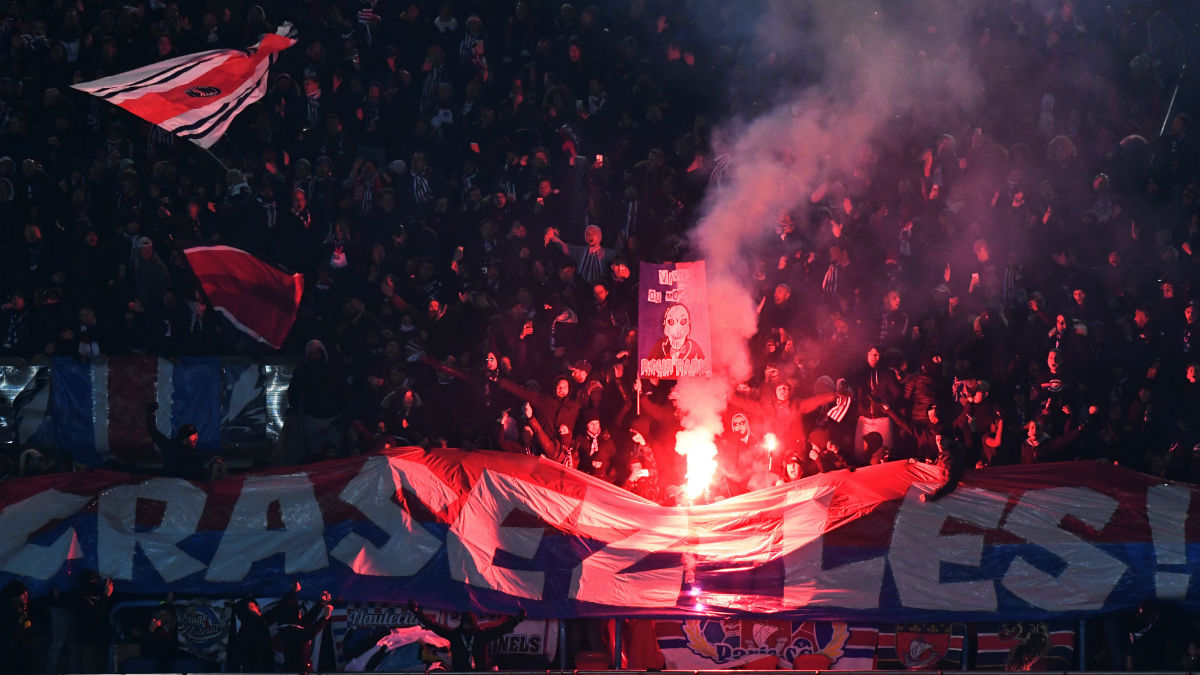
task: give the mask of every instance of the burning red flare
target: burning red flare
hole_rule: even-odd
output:
[[[677,433],[676,442],[676,452],[687,457],[686,486],[686,496],[693,501],[702,496],[709,487],[717,468],[716,458],[717,450],[715,445],[713,432],[705,428],[701,427],[696,429],[684,430]]]

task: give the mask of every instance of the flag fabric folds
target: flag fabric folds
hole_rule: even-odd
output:
[[[295,320],[303,291],[303,276],[299,274],[288,274],[242,250],[227,246],[198,246],[183,250],[188,261],[214,309],[220,312],[243,332],[277,349],[281,346]]]
[[[85,83],[75,84],[73,88],[96,96],[122,108],[180,137],[191,141],[204,148],[209,148],[223,135],[235,117],[265,94],[269,83],[269,70],[280,52],[296,42],[281,34],[266,34],[258,43],[246,49],[220,49],[194,53],[151,64],[137,69]]]
[[[110,461],[131,464],[157,461],[161,457],[146,430],[146,408],[149,403],[158,403],[154,424],[165,433],[173,434],[180,424],[190,423],[199,431],[198,449],[205,453],[218,451],[223,441],[221,429],[229,407],[223,391],[224,381],[230,373],[222,369],[220,360],[213,357],[188,357],[172,360],[141,356],[97,358],[86,363],[73,356],[53,358],[49,376],[50,399],[47,413],[50,419],[46,446],[70,451],[75,461],[90,467],[99,467]]]

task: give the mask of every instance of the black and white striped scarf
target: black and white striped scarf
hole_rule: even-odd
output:
[[[481,40],[481,36],[477,34],[473,35],[470,33],[466,33],[460,42],[459,49],[459,55],[461,63],[465,64],[472,63],[475,59],[475,45]]]
[[[842,422],[851,407],[853,397],[850,395],[842,396],[838,395],[836,399],[834,406],[826,413],[827,417],[836,422]]]
[[[432,188],[429,181],[425,176],[426,170],[418,174],[413,174],[413,193],[414,201],[419,205],[425,205],[431,202],[434,197]]]
[[[443,78],[443,66],[437,66],[428,73],[423,84],[420,102],[420,109],[422,113],[428,113],[432,111],[437,98],[438,90]]]

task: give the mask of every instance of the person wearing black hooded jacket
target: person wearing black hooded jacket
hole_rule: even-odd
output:
[[[276,635],[281,639],[283,658],[283,672],[307,674],[313,669],[312,657],[314,639],[322,633],[332,617],[332,598],[328,591],[322,592],[320,601],[307,611],[303,609],[299,597],[299,583],[294,591],[290,591],[270,609],[265,618],[266,625],[276,625]],[[323,649],[318,669],[327,672],[332,670],[332,651]]]
[[[348,396],[346,382],[341,369],[332,361],[324,344],[319,340],[309,340],[305,347],[305,361],[295,368],[288,390],[289,413],[287,424],[294,425],[285,436],[291,442],[285,442],[285,462],[291,464],[299,463],[317,455],[331,442],[335,447],[340,446],[340,438],[335,424],[345,410]]]
[[[933,355],[923,359],[920,371],[909,378],[904,383],[902,398],[909,402],[908,419],[918,425],[923,424],[927,417],[928,410],[939,402],[943,394],[948,388],[944,380],[941,376],[941,356]]]

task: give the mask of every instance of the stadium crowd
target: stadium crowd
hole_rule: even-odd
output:
[[[824,87],[822,56],[778,53],[747,27],[767,2],[616,1],[598,3],[359,0],[231,2],[10,0],[0,25],[0,356],[11,358],[276,354],[214,312],[188,272],[180,247],[205,241],[232,244],[306,276],[299,318],[281,352],[297,359],[278,462],[295,463],[410,444],[542,454],[658,501],[674,501],[683,467],[672,446],[678,426],[669,382],[637,379],[638,263],[694,260],[690,233],[738,156],[724,153],[714,139],[725,121],[761,115],[788,87]],[[926,99],[863,140],[855,169],[831,175],[763,226],[744,280],[760,301],[751,378],[736,387],[719,441],[720,497],[822,471],[906,458],[965,466],[1105,459],[1175,480],[1200,481],[1200,337],[1196,333],[1200,243],[1200,197],[1192,112],[1200,95],[1184,68],[1194,60],[1198,7],[1190,2],[991,0],[965,3],[880,3],[885,23],[923,38],[907,64],[928,78],[961,61],[975,64],[983,86],[976,106]],[[70,85],[196,50],[245,47],[287,19],[300,42],[282,54],[265,95],[208,154]],[[191,459],[186,431],[162,438],[166,473],[200,479],[215,466]],[[16,587],[4,593],[3,653],[20,656],[28,620]],[[112,591],[91,578],[72,606],[82,619]],[[3,474],[23,475],[56,468],[6,455]],[[797,2],[798,26],[813,26],[814,7]],[[42,668],[13,658],[0,671]]]

